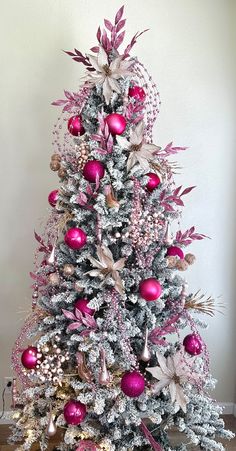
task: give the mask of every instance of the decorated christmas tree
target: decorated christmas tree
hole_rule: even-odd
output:
[[[198,329],[207,326],[200,315],[213,315],[217,308],[213,299],[190,291],[183,274],[195,261],[195,256],[187,250],[192,241],[207,238],[193,227],[178,231],[178,220],[182,212],[185,197],[195,187],[176,186],[174,180],[176,164],[171,157],[186,148],[174,146],[172,142],[162,148],[152,143],[152,129],[159,110],[159,94],[155,84],[142,63],[130,53],[141,33],[137,33],[126,47],[120,51],[125,36],[123,7],[116,13],[114,24],[105,19],[103,32],[99,27],[97,33],[98,44],[85,55],[76,49],[66,52],[74,61],[85,65],[85,74],[82,85],[78,92],[65,91],[65,98],[52,103],[63,108],[53,132],[53,151],[50,166],[59,176],[60,186],[48,195],[51,212],[43,233],[34,233],[38,243],[35,267],[31,274],[33,282],[32,313],[26,320],[13,349],[12,358],[13,367],[18,377],[18,390],[14,397],[14,425],[11,440],[20,443],[17,450],[29,450],[34,442],[40,443],[40,450],[47,450],[52,436],[60,432],[60,439],[56,449],[84,451],[109,450],[185,450],[194,444],[205,450],[224,450],[223,446],[216,438],[232,438],[231,432],[225,430],[220,408],[208,393],[216,384],[209,372],[209,359],[206,345]],[[173,441],[173,431],[179,431],[179,442]]]

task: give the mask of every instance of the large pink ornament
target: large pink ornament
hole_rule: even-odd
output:
[[[155,173],[151,173],[151,172],[146,174],[149,178],[148,182],[147,182],[146,186],[149,192],[151,192],[155,189],[157,188],[161,181],[157,174]]]
[[[66,233],[64,239],[65,243],[72,249],[77,250],[81,248],[86,244],[87,240],[87,236],[85,232],[82,229],[78,228],[70,228]]]
[[[84,421],[86,414],[87,413],[85,404],[84,404],[79,401],[75,400],[71,400],[67,402],[67,403],[64,407],[64,417],[67,423],[68,424],[73,425],[77,425]]]
[[[90,315],[92,316],[95,312],[95,310],[89,307],[88,306],[89,300],[85,298],[81,298],[76,300],[74,307],[80,311],[81,313],[85,314],[85,313]]]
[[[140,396],[143,392],[145,388],[145,380],[143,376],[137,371],[132,371],[124,374],[121,380],[121,389],[126,396],[131,397],[131,398]]]
[[[99,180],[103,178],[105,173],[105,169],[103,163],[97,160],[90,160],[92,161],[88,161],[84,166],[83,171],[83,175],[85,179],[92,183],[96,183],[97,179]]]
[[[22,365],[27,369],[35,369],[37,364],[37,356],[38,352],[37,347],[31,346],[28,347],[28,348],[23,351],[21,358]]]
[[[202,343],[199,337],[195,334],[189,334],[184,338],[183,343],[185,350],[185,351],[191,355],[197,355],[201,354],[202,350]]]
[[[120,114],[116,113],[112,113],[107,116],[105,120],[108,125],[109,130],[112,135],[121,135],[124,131],[126,127],[126,120],[124,116]]]
[[[59,191],[58,190],[54,190],[50,192],[48,196],[48,200],[49,204],[53,207],[55,207],[58,200],[58,195]]]
[[[162,288],[158,280],[154,278],[149,278],[140,282],[139,289],[140,296],[147,301],[154,301],[158,299],[161,295],[162,291]]]
[[[82,122],[82,120],[81,116],[72,116],[68,121],[68,131],[74,136],[80,136],[84,134],[85,132]]]
[[[143,88],[139,86],[135,85],[134,86],[130,88],[128,93],[129,95],[129,97],[131,97],[138,101],[143,102],[145,100],[146,96],[146,94]]]
[[[180,259],[184,259],[184,254],[182,250],[182,249],[177,246],[170,246],[167,251],[167,255],[170,256],[176,256],[180,258]]]

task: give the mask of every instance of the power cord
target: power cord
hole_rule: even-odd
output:
[[[0,419],[2,419],[4,415],[5,411],[5,397],[6,389],[12,387],[12,381],[8,381],[2,392],[2,412],[0,416]]]

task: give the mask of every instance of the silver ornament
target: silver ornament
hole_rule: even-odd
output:
[[[147,327],[145,331],[144,344],[143,349],[141,355],[140,353],[139,359],[143,361],[144,362],[148,362],[151,358],[151,352],[148,346],[148,334],[149,332]]]

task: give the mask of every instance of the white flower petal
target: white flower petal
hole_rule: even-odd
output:
[[[116,262],[113,265],[113,269],[115,270],[119,270],[123,269],[125,264],[126,258],[122,258],[120,259]]]
[[[172,404],[173,403],[174,403],[176,399],[176,385],[174,381],[172,380],[169,385],[169,389],[171,397]]]
[[[163,379],[157,383],[154,384],[152,389],[153,391],[153,393],[158,394],[163,388],[168,386],[170,382],[171,381],[167,378],[166,378],[164,379]]]
[[[188,397],[184,394],[182,387],[178,384],[177,383],[176,390],[176,403],[181,407],[184,412],[185,414],[186,412],[186,406],[188,401]]]
[[[128,159],[127,164],[127,171],[129,172],[131,169],[135,164],[137,160],[136,157],[135,152],[131,152]]]
[[[122,58],[122,56],[116,58],[111,62],[110,67],[110,68],[112,72],[116,72],[120,67],[121,62]]]
[[[163,372],[167,377],[172,378],[173,376],[172,372],[170,370],[167,366],[167,360],[159,351],[156,353],[159,364]]]
[[[121,92],[119,85],[117,81],[111,77],[107,77],[108,81],[109,84],[111,89],[116,92],[119,93]]]
[[[129,149],[130,147],[130,142],[124,137],[120,136],[116,136],[116,139],[118,143],[122,149]]]
[[[89,60],[91,64],[95,69],[97,72],[101,72],[101,68],[98,63],[98,58],[92,55],[88,55]]]
[[[131,135],[130,142],[135,145],[138,145],[142,143],[143,139],[144,126],[145,126],[143,121],[141,121],[133,130]]]
[[[158,367],[146,368],[146,372],[147,371],[152,374],[152,376],[158,380],[160,380],[160,381],[164,378],[166,378],[166,376],[163,372],[160,367],[156,366]]]
[[[100,67],[100,71],[102,69],[104,65],[108,65],[108,60],[107,55],[104,49],[102,48],[104,47],[100,47],[100,48],[97,59],[98,66]]]
[[[111,88],[107,77],[106,77],[103,84],[103,93],[105,100],[106,104],[108,105],[109,103],[113,92]]]

